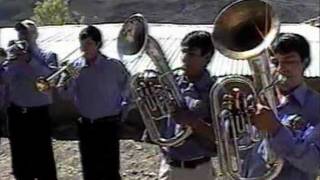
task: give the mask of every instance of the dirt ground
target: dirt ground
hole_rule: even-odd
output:
[[[121,174],[123,180],[158,180],[157,175],[159,167],[159,158],[160,160],[159,148],[156,146],[144,143],[137,142],[129,140],[122,140],[120,148],[121,156]],[[79,156],[78,147],[78,141],[54,141],[54,149],[55,157],[59,180],[82,180],[81,167]],[[2,139],[0,150],[0,180],[14,180],[10,173],[11,173],[10,153],[9,144],[7,139]],[[217,159],[213,159],[213,164],[217,164]],[[223,178],[221,177],[215,180],[223,180]],[[317,180],[320,180],[319,176]],[[218,168],[215,166],[216,170]]]
[[[156,180],[159,166],[159,148],[156,146],[143,143],[138,143],[130,140],[121,141],[121,173],[124,180]],[[55,157],[59,180],[82,180],[80,158],[79,160],[78,141],[54,141],[54,149]],[[11,171],[11,164],[9,144],[7,139],[0,139],[2,140],[0,148],[0,180],[14,180],[14,178],[10,175]]]

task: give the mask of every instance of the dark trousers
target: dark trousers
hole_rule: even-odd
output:
[[[4,134],[3,131],[5,125],[4,121],[5,121],[4,117],[6,117],[2,114],[4,114],[1,108],[0,110],[0,138],[3,137]]]
[[[51,123],[49,115],[48,106],[35,107],[29,108],[23,108],[12,104],[8,109],[8,117],[9,137],[11,149],[12,163],[13,173],[17,180],[31,180],[35,179],[42,180],[57,180],[56,171],[54,158],[52,146],[51,141]]]
[[[92,122],[85,118],[81,118],[78,123],[79,133],[79,143],[83,172],[84,180],[120,180],[121,178],[119,172],[120,161],[119,158],[119,128],[120,116],[114,116],[112,117],[107,117],[96,120]]]

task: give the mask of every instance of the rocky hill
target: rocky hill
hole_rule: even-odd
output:
[[[80,21],[81,18],[87,23],[123,22],[124,19],[130,15],[137,12],[143,13],[150,22],[173,23],[196,24],[210,24],[222,8],[235,0],[160,0],[162,1],[156,0],[130,0],[122,1],[100,0],[66,0],[70,7],[72,16],[74,17],[75,21]],[[273,6],[280,16],[282,22],[300,22],[318,16],[320,12],[320,0],[268,0]],[[32,16],[32,9],[37,1],[38,0],[0,0],[0,26],[12,26],[17,21]]]

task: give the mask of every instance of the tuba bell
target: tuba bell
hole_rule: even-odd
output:
[[[174,73],[170,68],[163,52],[159,44],[152,36],[148,35],[148,27],[146,19],[140,14],[134,14],[125,21],[119,33],[117,47],[121,59],[125,56],[140,55],[145,52],[149,56],[156,68],[156,70],[147,70],[141,73],[138,73],[133,76],[130,85],[130,89],[137,106],[139,110],[147,131],[151,140],[155,143],[162,146],[177,146],[183,143],[186,138],[190,136],[192,132],[191,127],[185,127],[175,136],[169,139],[162,137],[159,128],[160,124],[171,116],[177,109],[185,106],[185,102],[178,88],[175,80]]]
[[[285,80],[280,76],[274,80],[270,73],[268,48],[275,38],[279,31],[280,22],[276,14],[272,9],[271,5],[261,0],[241,0],[232,3],[222,10],[215,20],[212,36],[215,46],[220,53],[232,59],[239,60],[247,60],[253,76],[253,83],[250,79],[240,76],[231,75],[223,78],[213,85],[210,92],[211,112],[213,121],[213,125],[217,143],[218,154],[221,176],[231,179],[252,180],[257,180],[274,179],[280,172],[283,166],[283,160],[277,156],[268,148],[268,156],[266,164],[268,171],[263,175],[259,177],[242,178],[241,167],[241,153],[252,148],[257,143],[263,141],[268,145],[268,135],[257,131],[252,125],[250,119],[250,111],[255,105],[257,100],[263,95],[271,107],[275,114],[277,115],[275,94],[273,88],[275,84],[283,82]]]

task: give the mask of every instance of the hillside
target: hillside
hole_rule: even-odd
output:
[[[72,14],[75,20],[78,21],[83,18],[85,23],[98,23],[121,22],[130,15],[137,12],[143,13],[147,19],[151,22],[182,23],[185,24],[210,24],[222,8],[234,0],[160,0],[149,0],[147,1],[137,0],[115,1],[107,0],[65,0],[69,3]],[[270,2],[278,13],[282,22],[300,22],[318,16],[320,12],[319,8],[320,2],[319,0],[271,0],[267,1]],[[0,0],[0,26],[12,26],[17,21],[32,16],[32,9],[37,1],[38,0]]]

